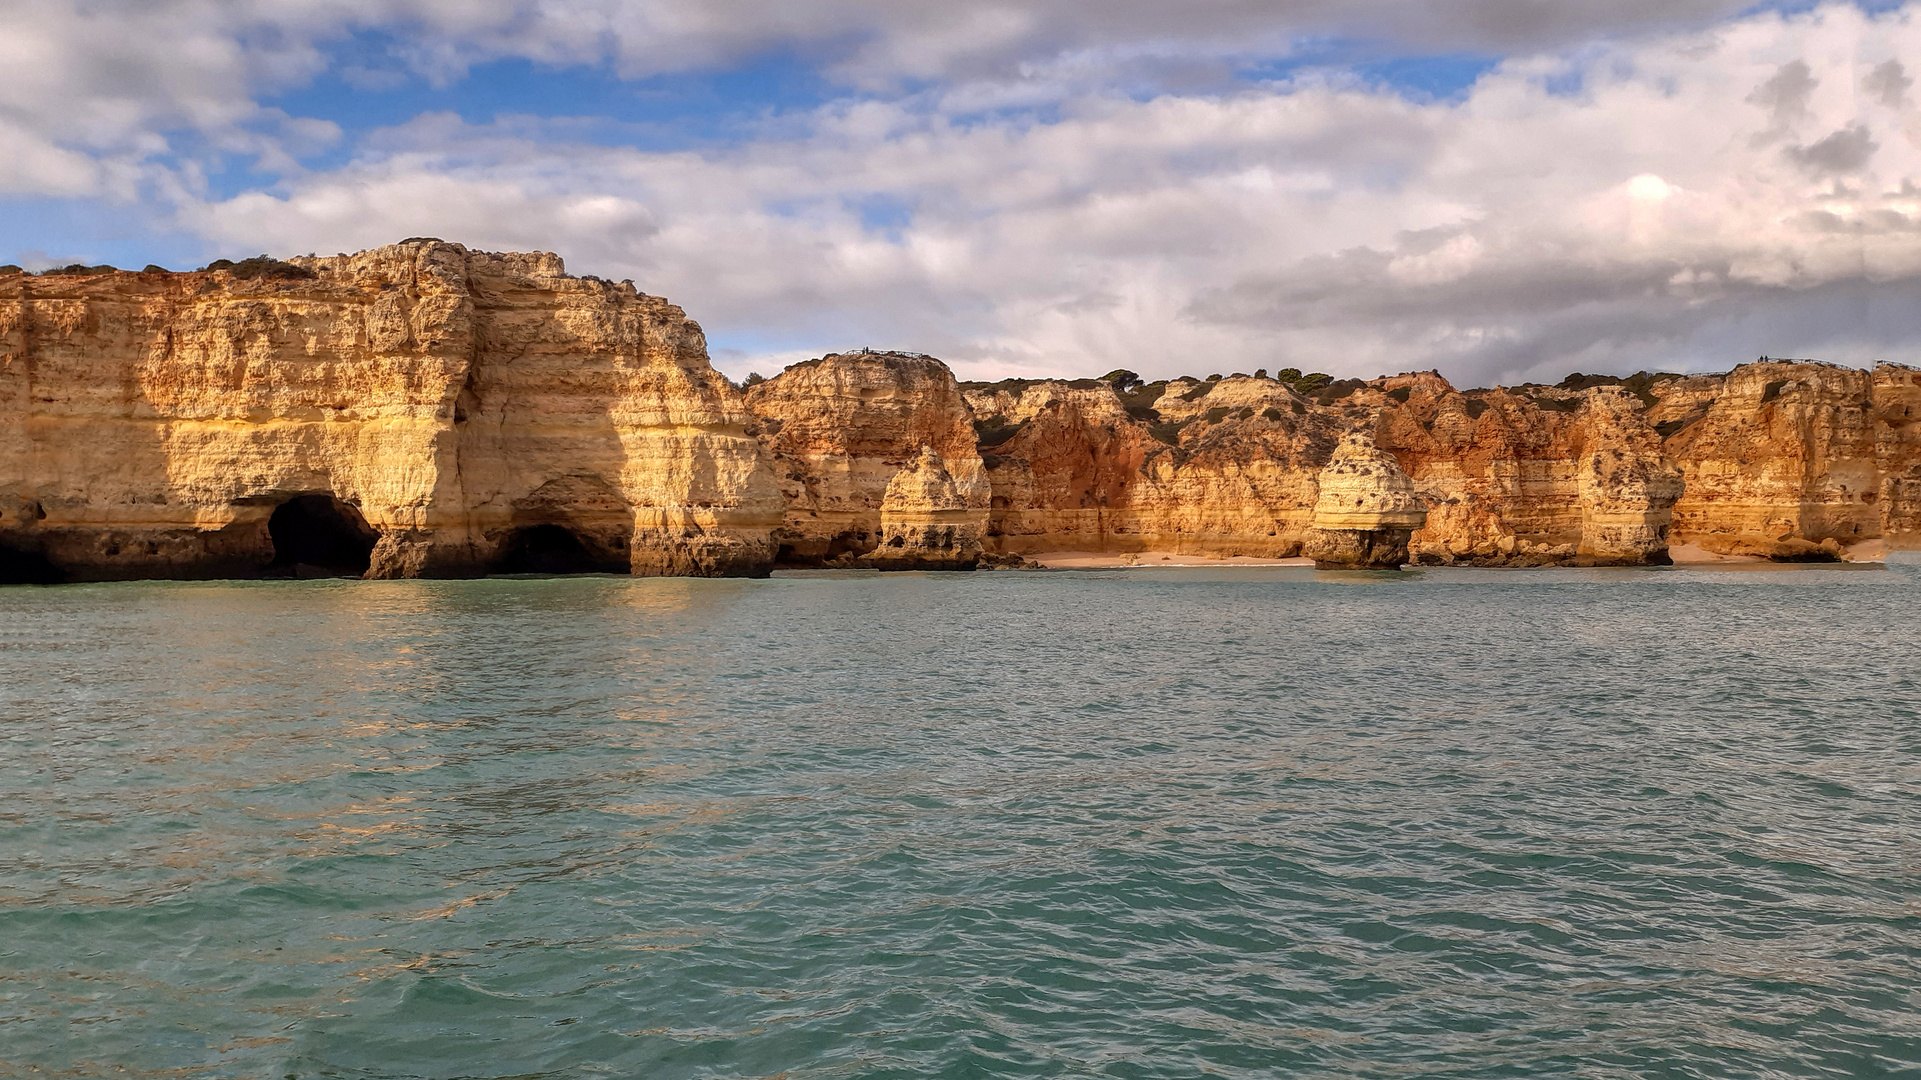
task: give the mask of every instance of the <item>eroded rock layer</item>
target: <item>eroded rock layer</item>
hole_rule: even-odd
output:
[[[1370,569],[1397,569],[1408,560],[1410,537],[1426,523],[1427,512],[1410,478],[1393,457],[1378,448],[1363,429],[1345,435],[1317,479],[1318,496],[1314,508],[1311,531],[1302,552],[1321,568]]]
[[[1330,564],[1371,565],[1402,557],[1432,565],[1659,564],[1673,543],[1781,559],[1829,559],[1921,546],[1921,371],[1888,363],[1866,371],[1806,361],[1760,361],[1717,376],[1572,377],[1558,384],[1460,391],[1431,371],[1364,381],[1234,376],[1143,384],[1123,371],[1103,380],[959,384],[944,363],[918,354],[847,352],[796,365],[744,394],[708,366],[702,332],[679,308],[627,285],[567,276],[555,255],[485,253],[422,239],[355,255],[246,263],[191,273],[0,274],[0,581],[356,573],[374,577],[603,571],[649,574],[763,574],[777,565],[963,569],[1048,550],[1290,557],[1311,551]],[[1337,448],[1350,432],[1392,466],[1399,521],[1336,525]],[[1353,532],[1346,555],[1328,537]]]
[[[971,568],[980,556],[990,496],[970,411],[949,368],[937,360],[919,355],[862,352],[830,355],[788,367],[783,373],[752,388],[747,397],[761,438],[774,456],[786,510],[775,537],[783,565]]]
[[[242,576],[356,572],[379,577],[569,570],[708,575],[766,573],[782,505],[765,453],[751,434],[743,396],[708,365],[702,331],[675,306],[622,284],[570,277],[552,254],[487,254],[423,239],[353,255],[196,272],[0,275],[0,575],[82,578]]]
[[[1921,546],[1921,383],[1914,368],[1883,364],[1870,372],[1817,363],[1769,361],[1713,376],[1572,377],[1559,385],[1459,391],[1434,372],[1332,384],[1304,395],[1273,379],[1242,377],[1141,386],[1092,380],[967,384],[993,489],[989,550],[1151,551],[1277,557],[1301,555],[1312,528],[1318,481],[1342,429],[1362,428],[1406,471],[1429,514],[1410,539],[1410,557],[1424,563],[1482,565],[1630,565],[1667,562],[1670,542],[1695,543],[1710,551],[1787,559],[1840,557],[1865,540],[1900,548]]]

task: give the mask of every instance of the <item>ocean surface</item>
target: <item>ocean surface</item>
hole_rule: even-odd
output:
[[[0,590],[0,1074],[9,1077],[1379,1077],[1917,1077],[1921,1064],[1921,580],[1888,569],[1323,573],[1287,569],[948,574],[812,574],[749,582],[589,578],[422,582],[140,583]]]

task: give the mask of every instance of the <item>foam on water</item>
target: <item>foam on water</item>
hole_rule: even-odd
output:
[[[0,1075],[223,1077],[1432,1076],[1731,1077],[1915,1075],[1921,1056],[1914,960],[1921,947],[1916,580],[1886,570],[1429,572],[1396,576],[1281,570],[971,575],[805,575],[758,582],[619,579],[124,584],[0,592]]]

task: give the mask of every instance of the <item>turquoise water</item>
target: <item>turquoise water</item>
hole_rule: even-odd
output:
[[[122,584],[0,591],[0,1076],[161,1077],[1840,1077],[1921,1075],[1921,686],[1921,582],[1887,570],[1426,572],[1389,577],[1284,570],[792,577],[757,582],[619,579]]]

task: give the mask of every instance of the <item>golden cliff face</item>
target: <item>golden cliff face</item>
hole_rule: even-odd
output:
[[[1632,565],[1667,562],[1670,541],[1778,558],[1837,558],[1854,542],[1878,539],[1893,547],[1921,546],[1921,383],[1914,369],[1885,364],[1870,372],[1798,362],[1748,365],[1722,376],[1638,376],[1632,379],[1573,378],[1561,385],[1460,391],[1432,372],[1340,383],[1303,397],[1274,380],[1240,377],[1120,389],[1094,380],[967,385],[966,394],[980,424],[993,495],[989,548],[1025,552],[1063,549],[1273,556],[1301,555],[1312,534],[1318,479],[1342,430],[1361,427],[1405,470],[1429,513],[1410,539],[1410,557],[1423,563],[1477,565]]]
[[[195,273],[0,274],[0,581],[359,573],[384,577],[593,570],[656,574],[764,574],[775,564],[961,569],[1048,549],[1283,557],[1321,551],[1330,532],[1406,531],[1407,558],[1432,565],[1658,564],[1672,542],[1783,559],[1832,558],[1921,545],[1921,371],[1886,363],[1869,372],[1809,362],[1763,361],[1714,376],[1572,377],[1559,385],[1459,391],[1433,372],[1294,389],[1268,378],[959,383],[940,361],[913,354],[837,354],[800,364],[744,394],[708,366],[702,330],[671,303],[596,279],[569,277],[552,254],[488,254],[419,239],[353,256],[249,262]],[[1396,466],[1388,494],[1418,501],[1425,520],[1337,526],[1338,443],[1353,432]]]
[[[1676,532],[1710,551],[1784,558],[1836,557],[1849,545],[1877,539],[1897,548],[1921,545],[1921,393],[1915,369],[1885,364],[1868,371],[1810,362],[1762,362],[1745,365],[1724,376],[1691,378],[1655,388],[1659,401],[1651,413],[1669,432],[1666,449],[1686,474],[1687,491],[1673,508]]]
[[[16,567],[82,578],[227,576],[364,570],[369,576],[461,575],[503,570],[600,569],[662,574],[758,574],[770,567],[781,502],[740,393],[708,366],[702,332],[676,307],[626,286],[567,276],[552,254],[491,255],[436,241],[412,241],[355,255],[202,272],[0,277],[0,543]]]
[[[761,439],[773,455],[786,510],[776,536],[783,565],[972,565],[979,557],[990,497],[970,412],[949,369],[933,358],[895,353],[847,353],[801,363],[751,389],[747,397]],[[944,549],[939,541],[949,526],[957,547]]]
[[[1287,389],[1267,380],[1231,379],[1218,384],[1178,383],[1125,397],[1097,381],[1049,381],[968,389],[977,414],[995,410],[981,421],[993,496],[989,543],[1001,550],[1022,553],[1069,549],[1123,553],[1155,551],[1216,555],[1296,555],[1309,534],[1316,495],[1315,479],[1345,427],[1338,419],[1312,412]],[[1230,404],[1203,404],[1195,387]]]

